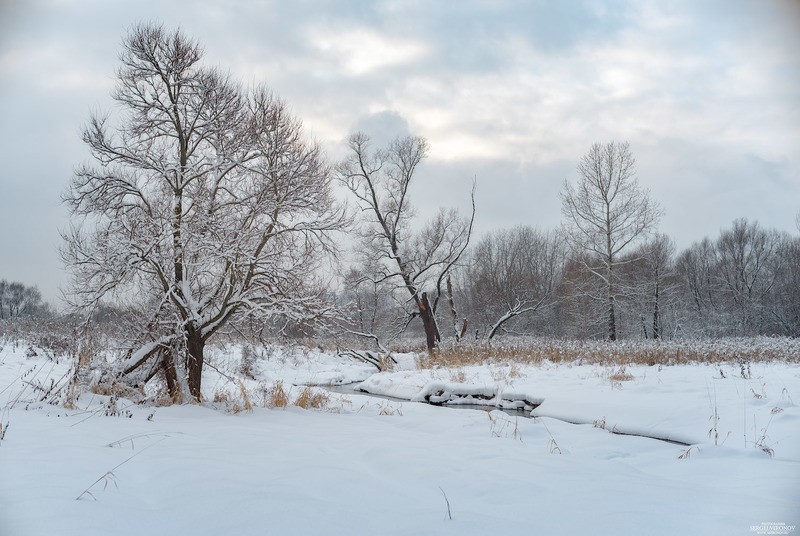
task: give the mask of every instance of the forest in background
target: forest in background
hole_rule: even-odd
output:
[[[264,84],[246,87],[219,68],[204,66],[201,43],[180,32],[151,23],[133,26],[124,39],[114,92],[115,114],[94,112],[81,133],[92,159],[78,166],[61,199],[72,215],[71,227],[63,231],[62,261],[72,278],[63,295],[69,310],[58,313],[43,303],[36,287],[4,282],[0,294],[0,314],[5,330],[24,319],[46,319],[88,346],[87,334],[99,324],[113,332],[120,355],[114,374],[131,385],[142,385],[159,375],[174,400],[200,399],[205,346],[230,335],[259,342],[278,337],[352,341],[350,347],[370,347],[384,355],[422,340],[432,357],[441,348],[518,336],[613,341],[800,335],[800,237],[739,218],[716,237],[706,237],[681,252],[657,229],[663,210],[638,181],[635,156],[628,142],[595,143],[577,161],[577,180],[564,181],[561,196],[563,223],[557,230],[522,227],[495,230],[475,240],[473,234],[478,184],[473,183],[469,215],[445,207],[425,222],[416,217],[410,192],[430,150],[426,138],[408,135],[377,147],[365,132],[351,134],[344,159],[330,162],[317,141],[309,139],[287,103]]]

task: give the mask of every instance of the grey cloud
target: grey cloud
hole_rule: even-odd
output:
[[[360,117],[353,125],[350,129],[350,133],[363,132],[369,135],[373,144],[377,147],[384,147],[395,138],[413,135],[409,128],[408,121],[395,111],[384,111]]]

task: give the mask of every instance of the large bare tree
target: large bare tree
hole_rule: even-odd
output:
[[[428,146],[425,138],[412,136],[394,140],[385,148],[375,150],[370,145],[369,136],[358,132],[349,138],[349,155],[337,168],[339,179],[353,194],[361,210],[362,265],[372,267],[370,278],[376,283],[393,282],[395,288],[405,289],[411,306],[407,320],[420,317],[426,336],[428,350],[434,349],[442,337],[437,323],[436,310],[446,288],[447,276],[462,256],[469,243],[474,217],[474,188],[473,193],[472,215],[468,218],[462,217],[457,211],[441,209],[437,215],[416,231],[411,229],[412,211],[408,193],[416,170],[427,154]]]
[[[205,343],[226,324],[251,315],[266,317],[277,314],[298,318],[317,315],[325,309],[320,294],[310,287],[318,252],[332,248],[329,233],[340,226],[344,215],[331,196],[331,175],[318,146],[304,139],[300,122],[289,113],[286,105],[263,86],[246,91],[220,71],[201,66],[202,50],[196,41],[158,25],[134,26],[125,38],[113,96],[119,111],[114,127],[109,116],[93,115],[82,133],[94,161],[78,168],[63,198],[77,221],[64,235],[63,258],[74,277],[68,294],[73,304],[88,307],[105,299],[133,301],[139,309],[139,323],[131,328],[130,352],[120,371],[135,383],[145,381],[162,371],[172,398],[200,400]]]
[[[605,301],[607,316],[607,338],[615,341],[617,337],[615,301],[618,293],[616,272],[621,262],[630,262],[621,255],[627,248],[646,235],[656,226],[661,214],[659,206],[651,200],[648,192],[640,187],[635,172],[635,160],[628,143],[611,142],[606,144],[593,144],[587,154],[582,157],[577,166],[579,178],[575,185],[565,180],[561,196],[567,236],[576,250],[586,254],[580,257],[586,269],[603,283],[604,296],[596,297]]]

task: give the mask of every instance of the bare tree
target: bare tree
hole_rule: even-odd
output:
[[[782,250],[786,244],[786,238],[776,231],[762,229],[757,222],[749,222],[745,219],[736,219],[731,228],[722,231],[716,243],[717,259],[717,271],[723,295],[726,299],[729,311],[735,311],[737,316],[733,321],[738,333],[746,335],[761,332],[767,315],[765,309],[769,307],[772,291],[781,272],[781,266],[785,257]]]
[[[659,339],[663,337],[665,305],[673,302],[676,291],[676,278],[674,264],[675,247],[673,242],[667,235],[657,234],[629,254],[630,263],[622,268],[626,287],[630,289],[628,293],[629,300],[633,302],[637,312],[636,316],[641,326],[641,330],[645,338]]]
[[[780,269],[773,293],[773,297],[771,305],[771,315],[781,327],[784,334],[794,337],[800,337],[800,237],[786,237],[784,245],[781,249],[784,260]]]
[[[717,256],[715,244],[707,237],[700,241],[693,244],[679,255],[676,261],[676,269],[683,286],[686,295],[684,302],[689,311],[689,317],[685,329],[692,331],[698,331],[704,334],[712,334],[720,323],[720,314],[719,283],[716,273]]]
[[[472,307],[487,325],[486,338],[490,341],[507,322],[522,315],[533,313],[552,304],[554,292],[563,274],[566,253],[562,245],[563,238],[559,232],[545,233],[528,226],[519,226],[511,229],[495,231],[482,238],[476,245],[472,253],[467,278],[470,289]]]
[[[800,272],[797,268],[797,239],[773,229],[764,229],[756,222],[750,222],[745,219],[736,219],[730,228],[722,230],[714,242],[706,238],[694,244],[679,256],[677,266],[697,330],[705,334],[719,335],[792,334],[797,332],[798,315],[796,283]]]
[[[376,268],[370,278],[375,282],[393,281],[396,288],[404,288],[412,305],[405,326],[415,317],[421,318],[429,351],[434,349],[441,338],[436,316],[437,307],[445,289],[447,276],[462,256],[469,243],[474,217],[474,188],[471,218],[464,218],[454,210],[442,210],[416,233],[410,227],[412,212],[408,195],[411,182],[418,167],[427,154],[428,146],[426,140],[420,137],[408,137],[394,140],[384,149],[374,150],[370,147],[369,136],[359,132],[349,138],[350,155],[337,167],[339,179],[353,193],[361,210],[361,229],[363,264]]]
[[[133,27],[124,40],[114,97],[120,111],[118,127],[111,127],[109,117],[93,115],[82,134],[95,162],[78,168],[63,199],[78,221],[64,234],[63,259],[74,275],[68,297],[75,306],[92,306],[107,298],[136,303],[141,322],[131,329],[130,353],[121,370],[133,381],[145,381],[162,371],[173,399],[200,399],[205,344],[227,323],[249,316],[269,317],[278,313],[294,318],[313,317],[325,311],[321,293],[311,286],[318,252],[334,248],[328,232],[339,228],[344,216],[332,198],[330,172],[317,145],[304,141],[301,124],[270,91],[260,86],[246,92],[228,76],[199,64],[203,54],[198,42],[154,24]]]
[[[48,309],[42,299],[41,293],[36,286],[28,286],[19,282],[9,282],[6,279],[0,280],[0,319],[27,316],[33,316]]]
[[[351,308],[352,314],[345,315],[345,321],[342,327],[348,334],[372,340],[381,352],[388,353],[386,345],[398,334],[393,332],[394,303],[391,297],[391,284],[385,281],[377,282],[371,277],[376,271],[367,267],[349,269],[343,279],[343,286],[341,298],[344,306]]]
[[[579,162],[577,167],[580,177],[576,185],[565,181],[562,195],[562,212],[567,221],[565,227],[568,239],[577,250],[589,254],[581,257],[585,268],[602,282],[604,287],[607,316],[607,338],[615,341],[617,337],[615,302],[618,292],[616,271],[622,260],[621,254],[632,244],[652,230],[660,219],[661,209],[649,198],[649,193],[641,188],[635,175],[635,161],[628,143],[612,142],[604,145],[594,144]]]

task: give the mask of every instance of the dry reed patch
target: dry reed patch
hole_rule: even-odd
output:
[[[253,408],[249,395],[248,391],[245,387],[241,379],[238,384],[242,398],[242,408],[246,411],[250,412]]]
[[[294,405],[306,409],[328,409],[330,398],[327,392],[310,386],[306,386],[300,393],[295,400]]]
[[[493,363],[541,364],[544,360],[555,363],[573,363],[585,365],[619,366],[626,365],[674,365],[695,363],[750,362],[782,361],[793,363],[800,363],[800,341],[787,338],[756,337],[750,338],[650,340],[623,340],[619,341],[589,340],[573,340],[520,337],[491,341],[463,341],[459,343],[443,343],[441,347],[430,353],[418,347],[410,350],[418,352],[417,365],[422,368],[452,367]]]
[[[116,396],[122,398],[138,399],[142,395],[141,391],[135,389],[127,385],[114,381],[109,382],[99,382],[91,385],[89,391],[94,394],[108,396]]]
[[[627,371],[625,366],[623,365],[611,371],[608,376],[608,379],[613,382],[621,382],[633,380],[634,376]]]
[[[271,388],[264,389],[263,398],[263,404],[265,407],[276,408],[286,408],[290,403],[289,395],[283,386],[283,382],[280,380],[275,382]]]
[[[240,390],[241,398],[237,398],[228,391],[223,389],[217,389],[214,393],[212,400],[215,404],[220,404],[224,405],[227,411],[236,414],[244,411],[248,412],[252,411],[253,408],[248,391],[242,383],[238,382],[237,386]]]

